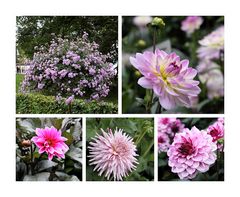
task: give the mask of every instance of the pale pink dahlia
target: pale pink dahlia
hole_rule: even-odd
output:
[[[199,49],[197,50],[198,56],[201,59],[216,59],[220,58],[221,52],[222,51],[224,51],[224,26],[222,26],[217,29],[203,38],[203,39],[199,41],[200,46],[201,45]]]
[[[162,132],[158,132],[158,149],[159,153],[163,152],[167,152],[170,146],[170,141],[169,136],[165,133]]]
[[[219,120],[214,123],[214,124],[209,126],[207,129],[208,134],[210,134],[212,136],[213,140],[214,143],[216,141],[223,138],[224,136],[224,121],[223,119],[219,119]]]
[[[176,118],[159,118],[158,121],[158,132],[167,133],[170,137],[174,137],[175,134],[183,131],[183,130],[185,126],[186,125],[182,124],[181,120],[180,120]]]
[[[66,138],[61,136],[61,131],[58,131],[56,128],[52,127],[51,128],[45,127],[44,129],[38,128],[36,130],[36,135],[38,136],[35,136],[31,139],[39,149],[39,153],[41,154],[45,152],[48,154],[48,159],[51,160],[52,160],[53,156],[55,156],[59,158],[65,158],[65,154],[68,150],[69,149],[67,145],[63,142],[67,140]]]
[[[136,164],[138,164],[136,157],[137,155],[136,150],[137,152],[136,146],[135,146],[132,138],[125,133],[124,133],[122,129],[116,129],[114,133],[109,128],[107,133],[101,128],[102,134],[103,135],[97,134],[93,140],[90,144],[89,149],[90,165],[95,165],[94,171],[95,170],[99,171],[99,177],[105,172],[105,177],[109,180],[112,175],[114,180],[123,180],[123,176],[124,177],[128,176],[128,173],[135,169],[136,169]]]
[[[188,35],[192,34],[195,30],[199,29],[201,25],[203,22],[203,18],[199,16],[189,16],[184,19],[186,20],[183,20],[181,25],[181,29],[187,33]]]
[[[177,173],[180,179],[191,179],[195,177],[199,172],[203,173],[209,170],[210,165],[214,163],[216,159],[216,153],[214,152],[217,148],[216,144],[212,141],[212,137],[205,131],[201,131],[194,127],[190,130],[186,129],[181,133],[177,133],[174,138],[174,140],[167,153],[169,157],[168,165],[172,168],[172,172]]]
[[[200,93],[200,89],[198,86],[199,82],[192,79],[197,75],[197,70],[192,68],[188,68],[189,60],[184,60],[180,61],[180,57],[174,53],[168,54],[162,50],[156,49],[155,53],[147,51],[142,54],[141,53],[137,53],[135,58],[130,56],[130,61],[133,66],[140,71],[140,73],[144,75],[144,77],[142,77],[138,80],[138,84],[143,87],[149,89],[153,89],[154,93],[159,97],[159,101],[162,107],[168,110],[180,106],[191,107],[191,98],[198,95]]]

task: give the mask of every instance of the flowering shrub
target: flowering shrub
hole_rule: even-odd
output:
[[[74,98],[88,98],[92,100],[97,100],[108,95],[113,78],[116,76],[117,72],[112,63],[108,62],[110,55],[104,55],[98,51],[99,47],[97,43],[88,41],[88,34],[84,33],[82,37],[74,40],[70,40],[66,38],[54,37],[49,45],[50,46],[36,46],[36,52],[35,52],[32,60],[28,62],[29,68],[26,72],[24,81],[22,83],[21,92],[41,92],[48,95],[54,95],[57,101],[61,101],[65,97],[65,103],[70,104]]]
[[[109,180],[110,177],[113,176],[113,180],[123,180],[123,176],[124,177],[128,176],[129,172],[130,172],[136,169],[136,164],[138,164],[136,157],[137,155],[137,151],[136,147],[133,142],[131,137],[124,133],[122,129],[116,129],[113,134],[112,129],[108,129],[107,133],[102,129],[102,135],[97,134],[97,136],[93,140],[95,141],[90,142],[89,150],[90,165],[96,165],[95,169],[99,172],[100,177],[105,171],[105,177]]]
[[[73,118],[30,118],[17,118],[16,123],[16,180],[19,181],[78,181],[82,179],[82,148],[81,125],[81,119]]]
[[[224,119],[220,118],[216,121],[209,119],[183,119],[183,120],[171,118],[158,118],[158,135],[159,159],[159,180],[170,180],[177,179],[176,173],[181,180],[223,180],[224,173],[223,148],[224,138],[223,140],[224,132]],[[174,122],[176,122],[175,124],[181,125],[179,128],[177,133],[172,131],[171,127],[169,125]],[[185,122],[184,126],[181,122]],[[170,132],[173,135],[169,135]],[[203,172],[205,176],[202,176]]]
[[[154,131],[153,126],[153,119],[131,118],[87,118],[86,128],[87,154],[86,180],[91,181],[152,181],[154,177],[154,139],[153,135]],[[116,128],[113,132],[110,128]]]

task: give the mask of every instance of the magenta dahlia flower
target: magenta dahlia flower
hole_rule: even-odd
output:
[[[212,141],[212,137],[205,131],[201,131],[194,127],[190,130],[186,129],[181,133],[177,133],[174,138],[174,140],[169,149],[167,153],[169,157],[168,165],[172,168],[172,173],[177,173],[180,179],[191,179],[195,177],[199,172],[203,173],[209,170],[210,165],[214,163],[216,159],[216,155],[215,151],[217,148],[216,144]]]
[[[209,126],[207,129],[208,134],[210,134],[212,136],[213,140],[214,143],[216,141],[223,138],[224,136],[224,121],[223,119],[219,119],[219,120],[214,123],[214,124]]]
[[[180,61],[180,57],[174,53],[168,54],[162,50],[156,49],[155,53],[147,51],[142,54],[141,53],[137,53],[135,58],[130,56],[130,61],[133,66],[140,71],[140,73],[144,75],[144,77],[142,77],[138,80],[138,84],[143,87],[149,89],[153,89],[154,93],[159,97],[159,101],[162,107],[168,110],[180,106],[191,107],[191,98],[196,96],[200,93],[200,89],[198,86],[199,82],[192,79],[197,75],[197,70],[192,68],[188,68],[189,60],[184,60]]]
[[[128,176],[128,173],[135,169],[136,169],[136,164],[138,164],[136,157],[137,155],[136,150],[137,152],[136,146],[135,146],[132,138],[125,133],[124,133],[122,129],[116,129],[114,133],[109,128],[107,133],[101,128],[102,134],[103,135],[97,134],[89,146],[89,159],[90,165],[95,165],[94,172],[95,170],[99,171],[99,177],[105,172],[105,177],[109,180],[111,176],[115,180],[123,180],[123,176],[124,177]]]
[[[187,18],[183,20],[181,26],[181,30],[185,31],[188,35],[192,34],[195,30],[199,29],[201,25],[203,22],[203,18],[199,16],[187,16],[189,17],[185,17]]]
[[[52,160],[53,156],[55,156],[59,158],[65,158],[65,154],[68,150],[69,149],[67,145],[63,142],[67,140],[66,138],[61,136],[61,131],[58,131],[56,128],[52,127],[51,128],[45,127],[44,129],[38,128],[36,130],[36,135],[38,136],[35,136],[30,140],[34,142],[34,143],[39,149],[39,153],[41,154],[45,152],[48,154],[48,159],[51,160]]]
[[[200,46],[201,45],[199,49],[197,50],[198,56],[201,59],[216,59],[220,58],[220,54],[224,49],[224,26],[222,26],[220,27],[208,35],[203,38],[203,39],[199,41]]]

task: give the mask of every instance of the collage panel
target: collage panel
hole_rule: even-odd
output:
[[[82,181],[82,118],[16,118],[16,181]]]
[[[158,181],[224,181],[224,117],[216,118],[164,118],[160,117],[157,119],[158,129]]]
[[[174,114],[178,113],[185,114],[191,113],[196,114],[224,114],[224,16],[122,16],[122,104],[122,112],[126,114],[152,114],[169,113]]]
[[[86,181],[154,181],[154,122],[153,118],[87,118],[86,133]]]
[[[118,113],[118,30],[118,16],[16,16],[16,114],[114,114]]]

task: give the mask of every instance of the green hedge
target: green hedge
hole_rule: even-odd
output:
[[[68,113],[75,114],[113,114],[118,112],[118,110],[117,105],[109,102],[99,101],[93,101],[87,102],[83,100],[79,99],[74,100],[70,107],[69,105],[66,105],[64,101],[58,103],[53,96],[46,96],[38,94],[22,94],[18,93],[16,96],[16,113],[19,114],[64,114]]]

